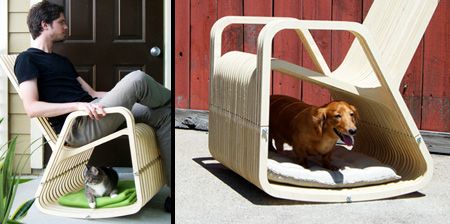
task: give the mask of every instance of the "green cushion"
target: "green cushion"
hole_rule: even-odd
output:
[[[114,198],[108,197],[110,196],[100,197],[96,198],[96,208],[109,208],[125,206],[130,205],[136,202],[137,198],[136,197],[135,185],[133,180],[128,180],[124,181],[119,181],[118,188],[119,194]],[[77,192],[72,192],[65,195],[61,197],[58,201],[59,204],[65,206],[83,208],[90,208],[86,197],[84,188]]]

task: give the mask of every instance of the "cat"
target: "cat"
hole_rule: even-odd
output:
[[[86,165],[83,174],[85,186],[85,194],[89,204],[89,208],[96,208],[96,197],[102,197],[108,195],[112,198],[116,198],[118,191],[117,187],[118,183],[118,176],[117,172],[113,169],[108,167],[100,167],[90,166]]]

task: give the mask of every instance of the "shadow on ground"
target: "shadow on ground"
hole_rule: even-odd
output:
[[[218,162],[212,157],[201,157],[199,158],[193,158],[193,160],[230,187],[237,192],[243,197],[252,203],[258,205],[288,205],[311,204],[305,202],[274,198],[263,191],[251,183],[234,172]]]

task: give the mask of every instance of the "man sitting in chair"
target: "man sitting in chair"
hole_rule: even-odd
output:
[[[29,117],[47,117],[56,133],[60,132],[69,112],[84,110],[90,115],[77,118],[66,140],[66,144],[72,146],[80,146],[105,136],[117,130],[126,121],[121,114],[106,114],[102,108],[120,106],[130,109],[136,121],[148,124],[155,129],[167,179],[169,188],[171,187],[171,92],[142,71],[131,72],[118,82],[114,88],[108,92],[97,92],[78,75],[72,63],[66,58],[53,52],[53,43],[65,41],[68,28],[63,13],[64,9],[58,5],[43,1],[33,6],[28,15],[27,22],[33,41],[32,46],[17,57],[14,69],[19,83],[19,87],[25,110]],[[172,210],[172,201],[169,196],[166,200],[166,210]]]

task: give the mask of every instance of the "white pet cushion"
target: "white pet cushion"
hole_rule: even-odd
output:
[[[326,188],[337,188],[358,187],[385,183],[397,180],[401,178],[392,168],[371,157],[358,152],[350,151],[342,147],[336,147],[335,151],[332,155],[331,164],[340,168],[336,171],[332,171],[321,167],[321,157],[308,158],[309,169],[306,169],[302,166],[298,164],[290,157],[269,151],[268,168],[268,178],[270,181],[307,187]]]

